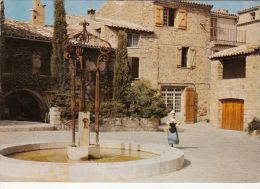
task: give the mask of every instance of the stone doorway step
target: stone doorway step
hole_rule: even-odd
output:
[[[46,131],[55,130],[55,127],[49,124],[45,123],[36,122],[22,121],[4,120],[0,120],[0,132],[9,132],[26,131]]]

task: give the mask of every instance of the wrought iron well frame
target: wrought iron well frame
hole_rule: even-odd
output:
[[[86,67],[85,55],[84,52],[84,48],[86,48],[91,38],[99,40],[103,44],[99,47],[100,53],[96,62],[96,75],[95,98],[95,124],[96,140],[96,144],[99,144],[99,126],[100,104],[100,66],[102,62],[106,62],[109,58],[109,55],[112,50],[111,44],[107,41],[87,31],[87,26],[89,26],[89,22],[84,21],[79,24],[83,27],[82,31],[76,34],[64,41],[64,56],[67,61],[68,59],[70,63],[71,87],[71,104],[72,126],[72,141],[75,145],[75,136],[76,120],[75,116],[76,98],[76,61],[78,61],[80,65],[79,76],[80,74],[80,83],[79,106],[79,111],[85,111],[85,105],[86,83],[86,78],[87,80],[86,74],[89,70]]]

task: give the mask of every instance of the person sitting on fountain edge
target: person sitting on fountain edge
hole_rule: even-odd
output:
[[[175,112],[173,109],[168,115],[167,126],[168,124],[168,143],[172,148],[174,144],[179,144],[179,140],[178,131],[176,126],[180,124],[180,122],[176,119]]]

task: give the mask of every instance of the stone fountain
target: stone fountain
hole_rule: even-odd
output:
[[[91,158],[100,158],[100,145],[98,144],[90,144],[90,113],[79,112],[79,124],[78,145],[68,146],[67,149],[67,154],[70,160],[73,160],[76,161]]]

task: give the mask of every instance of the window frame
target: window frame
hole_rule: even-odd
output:
[[[181,113],[183,110],[182,103],[183,105],[182,98],[182,97],[184,89],[183,87],[167,86],[161,86],[161,94],[164,99],[165,103],[165,106],[170,109],[175,111],[175,113]],[[172,101],[172,104],[168,102]]]
[[[139,46],[140,34],[138,33],[127,33],[127,48],[138,48]],[[137,40],[134,44],[134,36],[138,37],[135,39]]]
[[[176,28],[175,25],[175,18],[176,14],[175,12],[177,9],[167,7],[163,7],[163,27],[171,27]],[[173,21],[173,22],[170,26],[170,12],[173,11],[173,18],[174,16]]]
[[[181,52],[181,68],[190,68],[188,64],[188,58],[190,57],[188,57],[190,49],[190,47],[182,47]],[[185,57],[185,64],[183,59],[184,57],[184,55]],[[185,49],[185,55],[184,54],[183,50]]]
[[[132,80],[138,80],[140,77],[140,58],[138,57],[128,57],[128,59],[130,70]],[[136,62],[137,64],[137,77],[133,77],[133,66]],[[138,60],[136,61],[133,60]]]

